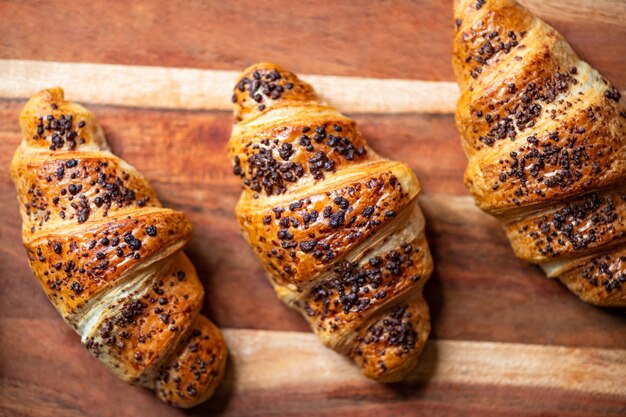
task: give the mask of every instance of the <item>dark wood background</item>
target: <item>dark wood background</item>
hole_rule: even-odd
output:
[[[233,2],[109,1],[47,1],[0,1],[0,59],[103,63],[239,70],[257,61],[271,60],[300,73],[443,81],[453,81],[451,65],[452,18],[451,1],[239,1]],[[603,310],[580,302],[557,282],[545,279],[540,270],[515,258],[498,224],[473,206],[462,181],[465,160],[452,114],[353,115],[372,146],[383,155],[408,162],[422,181],[429,240],[436,264],[435,273],[425,290],[432,311],[433,339],[462,340],[626,349],[626,318],[623,311]],[[186,211],[194,225],[195,236],[187,250],[199,271],[207,291],[204,311],[222,327],[308,332],[305,321],[278,301],[253,255],[242,239],[232,213],[241,189],[224,153],[232,122],[228,112],[144,109],[89,105],[102,124],[114,151],[144,173],[152,182],[165,205]],[[126,387],[81,349],[77,336],[63,324],[31,275],[21,243],[18,207],[7,167],[20,138],[17,119],[23,100],[0,99],[0,345],[0,414],[14,416],[90,415],[110,416],[184,413],[160,404],[142,389]],[[561,416],[626,415],[626,398],[545,388],[428,383],[417,386],[404,384],[391,390],[370,384],[309,389],[302,385],[279,391],[263,390],[240,397],[231,394],[227,383],[212,401],[187,412],[192,415],[224,414],[235,415],[410,415],[557,415]],[[568,38],[576,51],[622,90],[626,89],[626,11],[622,1],[586,0],[524,2]]]

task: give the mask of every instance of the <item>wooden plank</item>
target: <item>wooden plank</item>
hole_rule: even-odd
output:
[[[0,60],[0,98],[28,98],[38,91],[53,86],[62,86],[73,100],[88,103],[148,108],[220,110],[230,111],[232,106],[230,99],[239,72],[234,71],[96,64],[9,60]],[[356,113],[453,113],[459,94],[456,83],[327,76],[303,75],[303,79],[311,83],[322,97],[344,111]]]
[[[626,19],[626,3],[620,0],[581,0],[559,1],[531,0],[521,0],[520,2],[530,9],[533,13],[541,17],[548,16],[547,20],[566,21],[580,21],[581,16],[585,16],[585,21],[594,23],[621,26]]]
[[[78,0],[38,2],[0,1],[0,69],[0,167],[0,275],[4,277],[0,306],[0,416],[124,416],[138,415],[315,416],[542,416],[577,417],[626,415],[626,316],[623,311],[601,309],[581,303],[557,282],[545,279],[540,270],[515,258],[498,223],[477,209],[463,185],[464,158],[452,116],[458,92],[454,84],[450,60],[453,29],[451,1],[337,2],[288,2],[284,0],[221,2],[168,2],[161,0],[126,2],[91,1],[88,8]],[[327,100],[354,116],[374,149],[390,158],[407,161],[419,176],[425,190],[421,200],[427,219],[427,233],[437,269],[424,291],[431,308],[433,330],[414,381],[382,386],[362,377],[346,359],[322,347],[299,315],[279,303],[253,254],[243,240],[232,215],[241,188],[224,153],[231,126],[229,96],[237,71],[259,60],[273,60],[306,76]],[[147,175],[166,204],[188,213],[196,233],[187,249],[208,292],[203,310],[224,329],[232,352],[225,382],[209,402],[186,412],[165,406],[146,390],[127,386],[93,359],[47,301],[29,269],[20,240],[20,225],[14,190],[6,169],[20,137],[17,118],[23,100],[39,88],[62,84],[71,99],[88,104],[102,123],[114,150]],[[626,3],[619,0],[522,0],[531,10],[557,28],[583,57],[621,89],[625,90]]]
[[[300,73],[427,80],[431,81],[454,80],[451,65],[452,1],[413,2],[409,1],[381,2],[357,1],[340,3],[330,0],[295,2],[285,0],[221,2],[167,2],[156,0],[125,2],[92,1],[87,8],[80,0],[56,0],[43,3],[4,0],[0,4],[0,15],[8,17],[0,27],[0,57],[7,58],[73,62],[84,62],[239,70],[259,60],[272,60]],[[554,26],[566,36],[583,58],[589,60],[607,77],[621,88],[626,88],[626,74],[623,70],[623,58],[626,54],[626,28],[623,24],[626,18],[621,0],[525,0],[531,9]]]
[[[522,344],[437,340],[427,344],[417,371],[408,378],[406,382],[427,381],[437,383],[447,383],[552,388],[566,389],[577,392],[616,395],[626,397],[626,388],[623,378],[626,373],[626,350],[579,348]],[[348,359],[325,348],[310,333],[277,332],[258,330],[227,330],[223,333],[229,346],[235,372],[236,388],[240,393],[259,388],[278,390],[287,385],[359,383],[362,379],[360,372]],[[300,364],[295,375],[291,367],[292,363]]]
[[[522,409],[520,415],[536,415],[548,409],[560,409],[559,416],[594,415],[601,410],[608,415],[618,415],[626,409],[626,386],[622,383],[626,370],[626,351],[548,346],[440,340],[428,343],[419,366],[409,383],[384,385],[365,379],[347,359],[321,346],[314,335],[307,333],[225,329],[224,334],[230,349],[229,366],[225,382],[213,400],[187,412],[191,415],[205,415],[209,412],[227,415],[327,415],[332,412],[350,415],[375,411],[382,416],[411,412],[423,396],[431,399],[419,402],[423,415],[511,415],[512,409]],[[8,395],[0,396],[0,409],[5,415],[83,415],[113,416],[148,415],[179,415],[179,411],[162,404],[145,390],[128,386],[107,371],[80,346],[76,335],[57,320],[1,319],[0,330],[4,344],[0,354],[0,386]],[[93,381],[97,381],[99,389],[83,389]],[[41,404],[33,414],[29,403]],[[64,375],[62,384],[54,383],[60,374]],[[46,340],[46,348],[42,350],[39,340]],[[298,365],[298,372],[293,372],[294,363]],[[30,361],[21,360],[26,355]]]
[[[355,118],[375,150],[392,158],[406,161],[417,172],[425,191],[422,202],[427,218],[427,232],[435,260],[435,274],[425,289],[433,317],[433,337],[460,340],[477,340],[626,349],[626,317],[617,311],[599,309],[580,302],[557,282],[547,280],[540,270],[515,258],[498,223],[475,207],[462,182],[465,160],[451,115],[359,115]],[[240,192],[240,186],[225,155],[225,147],[230,133],[231,115],[224,112],[146,110],[96,106],[92,109],[102,124],[115,152],[133,164],[151,180],[165,204],[186,211],[194,225],[195,235],[187,250],[199,271],[207,292],[205,311],[224,327],[307,331],[308,327],[298,314],[288,309],[276,298],[256,258],[243,240],[232,213]],[[0,213],[4,220],[0,227],[0,274],[13,278],[4,283],[10,296],[0,298],[0,309],[6,317],[18,318],[57,317],[30,273],[20,242],[17,203],[11,198],[0,200]],[[17,118],[22,102],[0,100],[0,165],[7,166],[20,137]],[[13,186],[6,171],[0,171],[0,195],[14,196]]]
[[[64,88],[67,96],[78,102],[94,104],[147,108],[231,111],[230,97],[239,72],[233,71],[98,64],[11,60],[0,60],[0,98],[11,99],[27,99],[41,89],[59,86]],[[302,75],[303,79],[313,84],[321,97],[346,113],[387,114],[416,113],[454,113],[459,94],[457,83],[411,80],[387,79],[310,75]]]

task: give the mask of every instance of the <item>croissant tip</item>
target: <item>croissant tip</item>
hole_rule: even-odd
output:
[[[34,94],[27,102],[24,107],[24,111],[27,111],[28,109],[40,107],[42,104],[45,105],[56,102],[64,102],[64,90],[60,87],[54,87],[41,90]]]
[[[20,120],[29,119],[29,115],[35,113],[35,114],[40,113],[42,109],[48,108],[53,104],[58,105],[64,101],[64,90],[60,87],[55,87],[53,88],[43,89],[34,94],[26,103],[23,108],[20,115]]]
[[[41,90],[34,95],[33,95],[32,99],[39,99],[60,100],[64,100],[64,91],[62,87],[54,87]]]
[[[515,0],[454,0],[453,5],[453,9],[455,17],[459,17],[480,11],[486,8],[500,8],[514,6],[519,6],[519,3]]]
[[[256,70],[271,70],[275,69],[280,71],[284,71],[284,68],[277,64],[269,61],[261,61],[263,62],[258,62],[251,65],[244,69],[241,73],[242,76],[246,74],[254,72]]]
[[[102,130],[91,112],[79,104],[65,100],[62,87],[41,89],[26,102],[19,117],[22,140],[12,160],[10,170],[22,209],[22,239],[27,253],[38,253],[37,264],[31,262],[31,269],[51,302],[66,321],[80,335],[83,345],[124,381],[156,390],[159,397],[170,404],[190,407],[210,397],[223,379],[227,358],[226,345],[217,327],[199,313],[204,295],[203,287],[191,262],[181,250],[192,236],[192,224],[183,212],[162,207],[152,186],[134,167],[110,152]],[[66,265],[64,277],[54,273]]]
[[[234,88],[232,99],[236,122],[251,118],[275,108],[284,106],[288,101],[297,102],[317,101],[317,97],[312,87],[304,81],[300,80],[296,74],[274,63],[268,62],[259,62],[248,67],[242,71]]]
[[[459,16],[464,15],[471,4],[474,3],[474,4],[479,3],[477,0],[454,0],[453,7],[454,14],[455,16]]]

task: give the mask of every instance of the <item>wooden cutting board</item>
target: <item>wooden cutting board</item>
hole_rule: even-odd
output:
[[[462,182],[465,161],[452,115],[457,95],[450,62],[453,23],[450,1],[290,1],[184,2],[163,1],[87,2],[54,0],[43,3],[0,1],[0,238],[0,416],[172,416],[176,415],[281,416],[287,415],[380,416],[626,416],[626,317],[622,311],[600,309],[580,302],[558,283],[545,278],[539,269],[515,259],[499,225],[475,207]],[[241,237],[232,213],[241,189],[224,153],[232,122],[228,99],[238,70],[260,60],[271,60],[306,76],[327,100],[355,118],[375,151],[410,164],[425,189],[421,201],[427,217],[427,232],[437,268],[425,291],[432,313],[433,330],[420,365],[411,382],[384,386],[363,378],[346,359],[321,346],[300,316],[279,303],[254,256]],[[231,352],[226,380],[212,400],[185,412],[161,404],[149,391],[120,382],[83,349],[76,334],[61,321],[32,276],[20,240],[18,206],[7,168],[20,139],[17,117],[25,99],[40,88],[62,85],[68,98],[86,104],[99,119],[115,152],[142,171],[152,181],[164,204],[187,212],[196,232],[187,249],[208,291],[203,310],[223,328]],[[563,33],[581,55],[622,90],[626,90],[626,2],[619,0],[527,0],[523,2]]]

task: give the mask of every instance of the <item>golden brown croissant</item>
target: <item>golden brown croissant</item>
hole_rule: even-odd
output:
[[[58,88],[41,91],[28,101],[20,116],[23,139],[12,160],[11,173],[17,189],[23,222],[22,234],[32,270],[52,303],[68,324],[78,332],[84,345],[121,379],[153,389],[162,400],[180,407],[190,407],[210,397],[223,377],[226,359],[226,348],[219,330],[204,316],[200,314],[204,291],[193,266],[181,249],[190,239],[192,230],[190,222],[183,213],[162,207],[148,181],[131,166],[110,152],[102,131],[91,113],[82,106],[64,100],[63,91]]]
[[[580,60],[560,34],[512,0],[456,0],[455,5],[456,34],[454,44],[453,64],[462,94],[457,107],[456,120],[469,161],[465,181],[480,207],[498,218],[502,222],[517,256],[541,266],[549,277],[557,277],[584,301],[602,306],[626,306],[626,188],[624,182],[626,171],[626,113],[619,91],[586,63]]]
[[[291,73],[271,63],[260,63],[245,70],[235,88],[233,98],[236,121],[229,144],[229,154],[234,164],[234,173],[242,178],[244,190],[235,211],[245,237],[263,264],[277,293],[285,303],[301,312],[324,344],[353,358],[367,376],[384,382],[400,380],[413,369],[430,331],[428,307],[422,296],[423,285],[430,276],[433,266],[424,231],[424,219],[416,200],[421,187],[408,165],[383,159],[367,146],[354,121],[342,115],[332,107],[321,104],[312,87]]]

